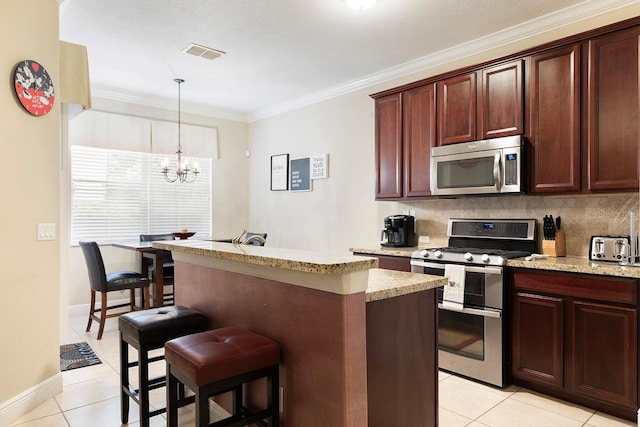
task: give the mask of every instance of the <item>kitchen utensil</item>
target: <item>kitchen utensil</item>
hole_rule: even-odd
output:
[[[556,230],[560,230],[561,228],[561,218],[559,215],[556,219]]]

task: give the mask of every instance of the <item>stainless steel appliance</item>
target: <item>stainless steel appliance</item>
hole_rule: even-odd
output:
[[[443,276],[447,264],[465,265],[464,302],[462,308],[442,305],[443,290],[438,289],[438,349],[439,365],[441,369],[501,387],[505,386],[508,379],[506,361],[507,338],[506,327],[508,305],[506,300],[504,266],[508,258],[525,257],[535,252],[535,241],[536,219],[504,220],[449,219],[448,226],[449,247],[419,250],[412,253],[411,268],[413,272]]]
[[[394,215],[384,218],[384,228],[381,233],[381,239],[380,244],[384,247],[404,247],[415,246],[415,220],[413,216],[407,215]]]
[[[629,236],[609,236],[592,236],[590,242],[589,259],[597,261],[605,261],[616,262],[627,261],[629,254],[629,243],[630,241]]]
[[[518,135],[513,136],[458,144],[454,144],[432,148],[431,167],[431,191],[433,195],[446,196],[481,194],[519,193],[524,191],[523,176],[523,138]]]

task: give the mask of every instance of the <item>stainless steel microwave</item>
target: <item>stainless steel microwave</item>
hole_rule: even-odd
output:
[[[523,139],[521,135],[513,136],[436,147],[432,148],[431,166],[430,170],[431,178],[431,191],[433,195],[444,196],[488,194],[519,193],[524,192],[524,185],[522,181],[523,151]]]

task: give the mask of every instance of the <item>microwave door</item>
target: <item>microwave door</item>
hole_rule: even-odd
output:
[[[432,157],[431,179],[432,187],[432,194],[437,195],[495,194],[500,192],[502,177],[501,150],[489,150],[491,151],[475,152],[472,156],[468,153]]]

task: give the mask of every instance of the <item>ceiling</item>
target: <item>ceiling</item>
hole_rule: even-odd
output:
[[[512,27],[521,29],[520,34],[532,31],[531,22],[537,22],[539,30],[548,30],[550,25],[566,23],[568,17],[577,18],[633,3],[639,0],[380,0],[373,8],[363,11],[353,10],[340,0],[63,0],[60,11],[60,39],[87,46],[93,96],[127,100],[144,104],[175,108],[177,96],[176,76],[186,80],[181,89],[183,105],[199,106],[208,111],[218,110],[250,120],[314,99],[420,70],[427,59],[490,36],[512,37],[505,29]],[[185,54],[181,51],[192,42],[226,52],[222,57],[212,61]]]

